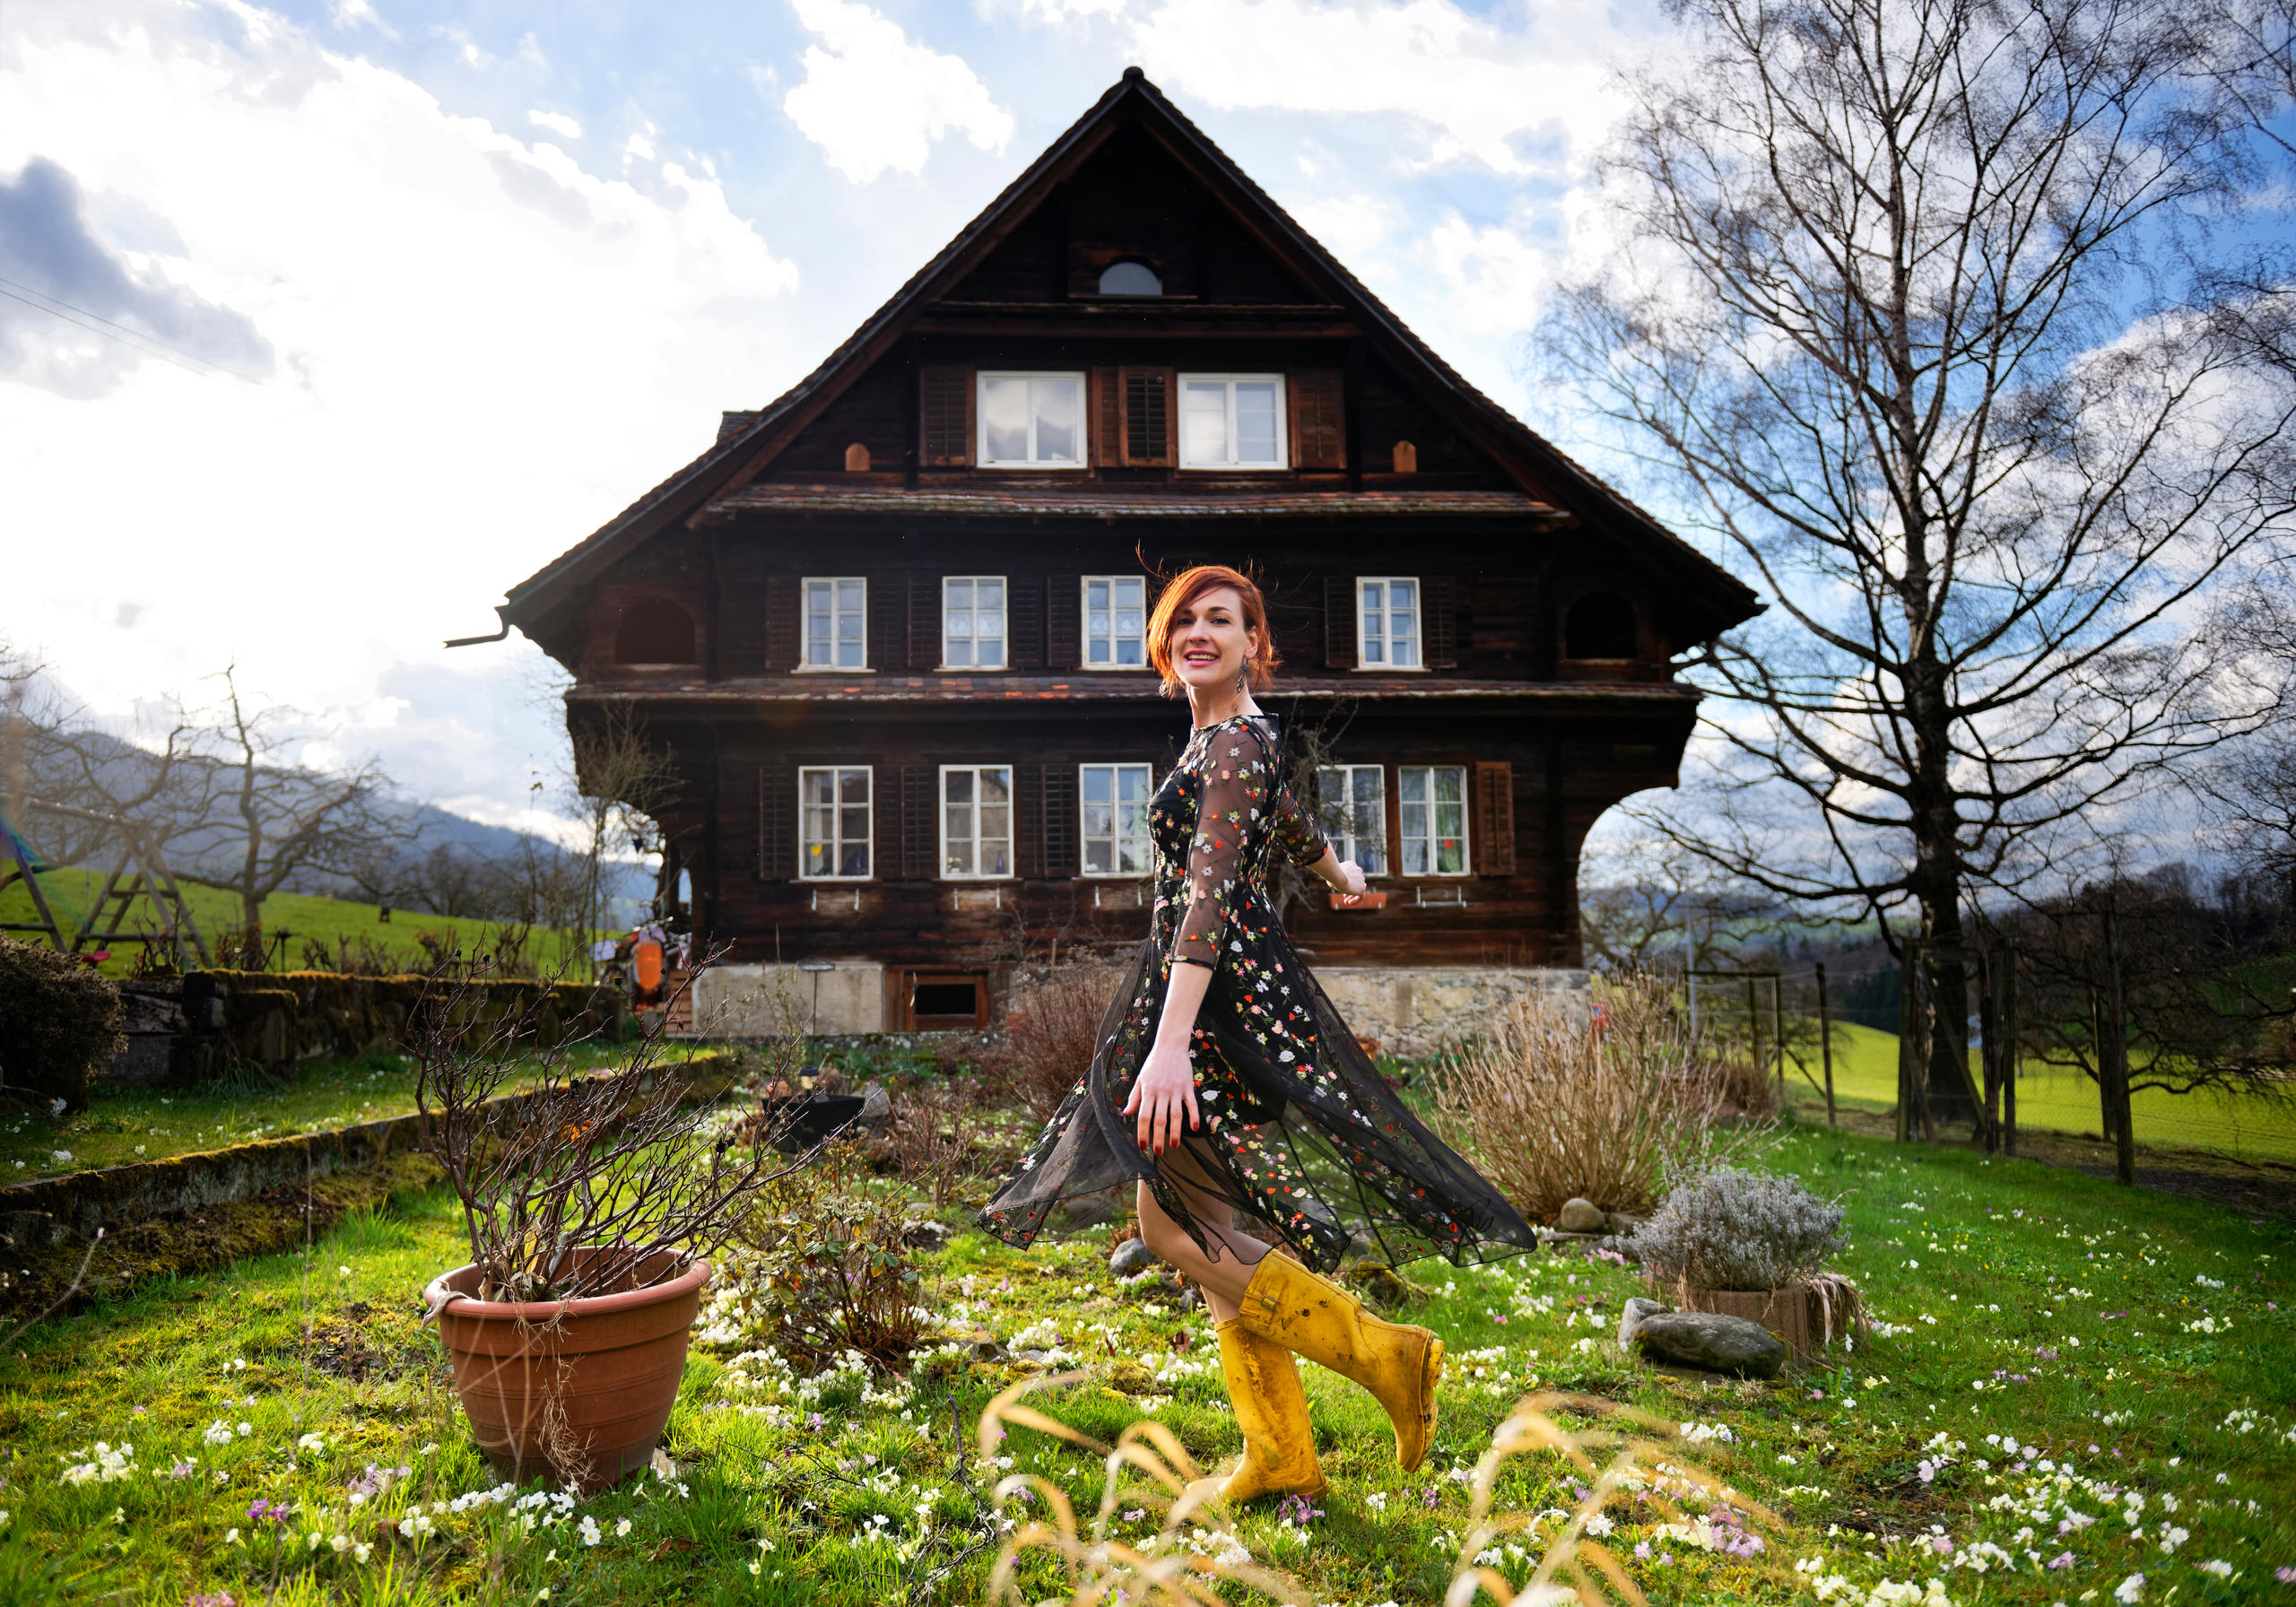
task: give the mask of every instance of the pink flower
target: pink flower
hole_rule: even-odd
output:
[[[2060,1571],[2071,1568],[2075,1566],[2075,1557],[2069,1550],[2051,1559],[2047,1566],[2051,1569]]]

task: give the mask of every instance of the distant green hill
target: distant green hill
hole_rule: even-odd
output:
[[[280,892],[264,902],[261,909],[266,932],[288,931],[284,961],[289,969],[300,969],[305,939],[318,939],[332,946],[338,938],[363,939],[416,967],[422,955],[415,936],[419,931],[450,932],[465,948],[478,943],[500,929],[501,923],[430,915],[396,908],[385,923],[376,905],[317,896]],[[101,891],[102,873],[67,868],[42,873],[41,883],[55,914],[69,935]],[[202,934],[213,946],[218,934],[239,925],[240,904],[236,895],[216,889],[186,883],[183,888]],[[528,941],[527,956],[547,968],[576,947],[570,934],[538,929]],[[18,882],[0,891],[0,922],[28,922],[37,917],[29,890]],[[113,950],[112,958],[100,968],[105,974],[124,975],[130,969],[137,946],[121,944]],[[128,930],[151,918],[150,905],[139,902],[125,925]],[[13,932],[6,935],[40,942],[37,934]]]

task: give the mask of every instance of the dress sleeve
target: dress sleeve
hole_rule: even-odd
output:
[[[1328,841],[1300,803],[1292,788],[1279,777],[1275,780],[1276,795],[1274,826],[1276,847],[1292,866],[1304,869],[1319,862],[1329,850]]]
[[[1259,815],[1266,811],[1274,782],[1262,741],[1248,726],[1240,725],[1213,733],[1202,763],[1196,829],[1189,848],[1187,881],[1187,903],[1173,951],[1174,960],[1217,969],[1235,909],[1242,896],[1241,879],[1248,838]]]

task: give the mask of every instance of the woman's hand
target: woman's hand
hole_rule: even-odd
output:
[[[1329,878],[1343,904],[1352,904],[1366,891],[1366,877],[1360,866],[1353,861],[1339,861],[1333,866],[1333,875]]]
[[[1143,1149],[1156,1156],[1182,1141],[1181,1114],[1186,1111],[1187,1132],[1201,1127],[1192,1064],[1186,1044],[1168,1045],[1160,1039],[1148,1055],[1122,1113],[1136,1116],[1136,1139]]]

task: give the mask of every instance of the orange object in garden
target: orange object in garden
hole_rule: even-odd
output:
[[[639,991],[651,995],[658,990],[664,975],[664,945],[657,941],[643,940],[632,945],[633,977]]]

